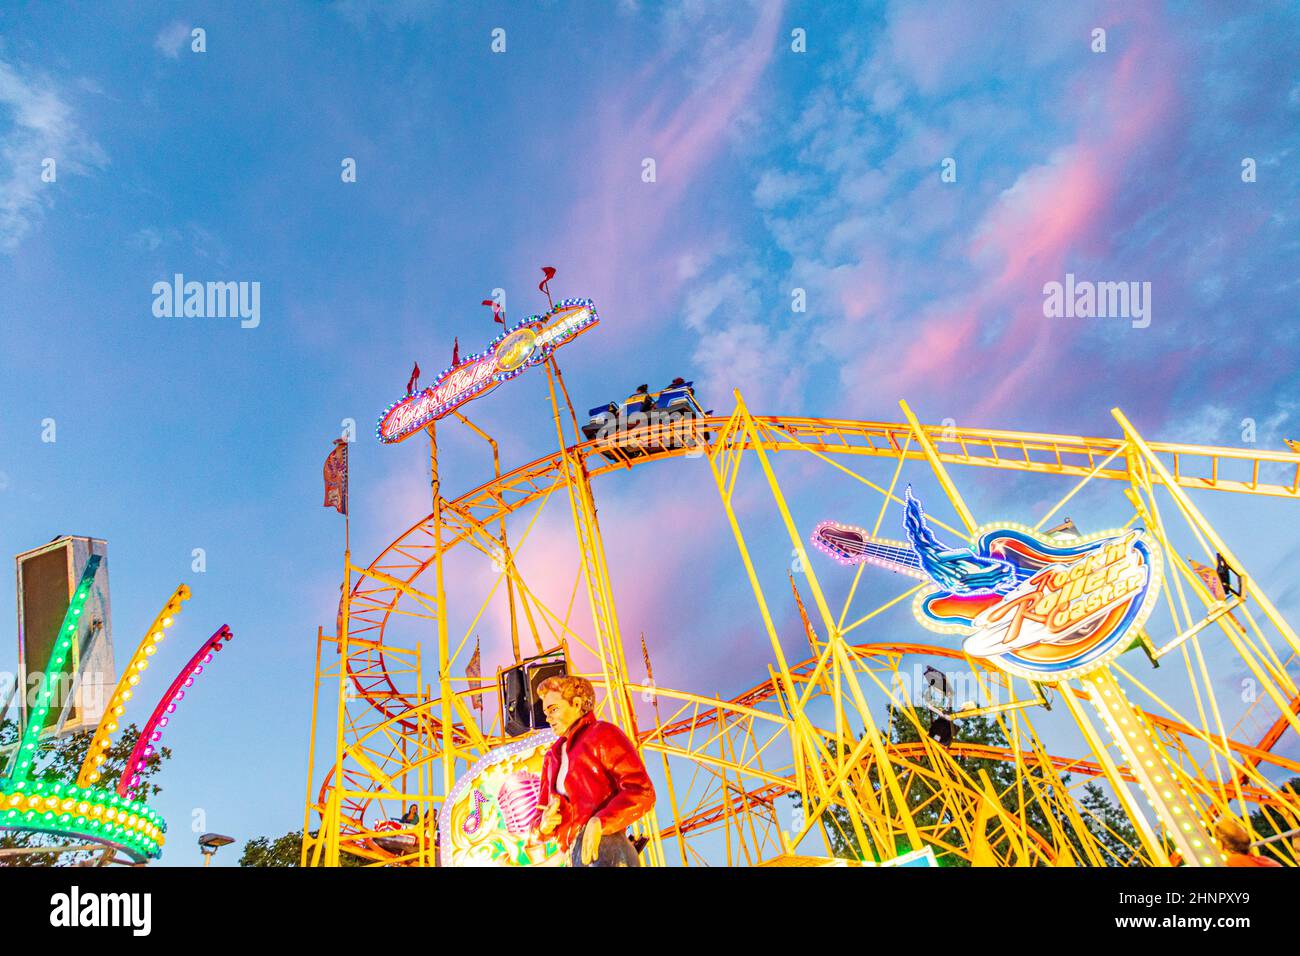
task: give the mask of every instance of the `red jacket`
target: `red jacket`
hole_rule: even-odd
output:
[[[601,819],[603,834],[620,833],[651,810],[655,801],[654,789],[641,760],[629,739],[613,724],[597,720],[590,712],[577,720],[569,730],[549,748],[544,759],[539,806],[546,807],[554,795],[560,796],[560,823],[555,834],[561,846],[567,851],[592,816]],[[568,766],[563,788],[567,796],[558,794],[555,786],[561,763],[561,748],[568,740]]]

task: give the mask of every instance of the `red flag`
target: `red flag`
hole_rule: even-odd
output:
[[[481,305],[492,307],[495,322],[504,325],[505,323],[504,315],[499,305],[495,300],[490,299],[488,300],[482,300]]]
[[[544,274],[544,279],[539,285],[539,290],[546,294],[549,303],[553,309],[553,304],[549,290],[549,282],[555,276],[556,272],[555,268],[548,266],[543,266],[542,270]]]
[[[420,375],[420,370],[417,361],[414,365],[413,370],[409,379],[406,392],[407,396],[413,394],[418,384],[418,380]]]
[[[1188,567],[1205,583],[1213,598],[1220,602],[1226,602],[1229,598],[1216,568],[1202,564],[1188,557]],[[1238,622],[1233,614],[1229,613],[1227,616],[1238,629],[1242,631],[1242,625]]]
[[[1217,569],[1207,566],[1189,558],[1188,565],[1206,585],[1212,596],[1219,601],[1226,601],[1226,595],[1222,582],[1218,576]]]
[[[476,645],[474,653],[466,667],[465,673],[467,678],[472,678],[474,687],[481,686],[481,661],[479,641],[476,636]],[[471,699],[472,706],[476,709],[483,711],[483,698],[481,694],[475,694]]]
[[[454,368],[460,364],[458,342],[458,336],[454,340],[454,341],[451,365]]]
[[[348,444],[343,438],[335,439],[335,445],[325,460],[323,472],[325,484],[324,507],[334,507],[340,514],[348,515]]]

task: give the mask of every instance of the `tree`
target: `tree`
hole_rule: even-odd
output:
[[[1120,808],[1093,782],[1084,787],[1082,819],[1091,836],[1109,851],[1106,855],[1107,865],[1128,865],[1138,844],[1136,832]],[[1007,810],[1017,814],[1017,764],[994,758],[955,756],[955,760],[973,781],[980,781],[980,771],[985,771]],[[834,856],[851,859],[867,859],[858,842],[847,810],[834,804],[826,812],[824,826]],[[1055,842],[1053,828],[1063,833],[1080,861],[1086,860],[1073,825],[1057,810],[1050,821],[1038,800],[1025,805],[1025,824],[1050,844]],[[937,783],[920,776],[909,781],[908,794],[918,806],[912,815],[922,830],[947,823],[941,800],[930,800],[937,791]],[[964,743],[1007,749],[1009,742],[997,720],[976,715],[956,721],[956,738]],[[921,733],[906,711],[891,707],[888,724],[891,744],[920,743]],[[1042,767],[1030,766],[1029,771],[1039,789],[1052,789],[1061,800],[1073,799],[1066,791],[1070,781],[1069,774],[1044,777]],[[964,858],[938,852],[937,856],[945,866],[968,866]],[[867,775],[873,789],[879,789],[878,771],[872,766]],[[1005,850],[1004,837],[995,834],[994,848]],[[954,829],[947,839],[961,841]],[[898,846],[897,853],[907,853],[910,847]],[[919,756],[916,761],[924,766],[928,758]]]
[[[1288,832],[1292,828],[1292,824],[1280,814],[1265,807],[1260,807],[1250,815],[1251,825],[1260,840],[1278,833]],[[1257,849],[1260,855],[1270,857],[1284,864],[1288,864],[1295,858],[1287,846],[1289,840],[1276,840]],[[1294,777],[1277,789],[1293,798],[1300,794],[1300,777]],[[1291,845],[1300,847],[1299,841]],[[1299,837],[1294,840],[1300,841]]]
[[[301,829],[287,833],[273,840],[267,837],[258,837],[248,841],[245,845],[239,861],[239,867],[300,867],[301,851],[303,837]],[[340,854],[340,865],[346,867],[363,866],[365,862],[349,854]]]
[[[297,830],[272,840],[267,837],[258,837],[246,842],[239,863],[239,867],[296,867],[300,865],[302,841],[302,830]]]
[[[61,737],[47,737],[41,741],[33,767],[32,779],[70,782],[75,780],[93,738],[93,732],[88,730]],[[110,745],[106,753],[107,759],[101,770],[102,780],[110,786],[119,778],[130,756],[140,732],[138,725],[130,724]],[[0,866],[72,866],[92,858],[96,854],[85,852],[58,854],[36,854],[20,856],[0,856]],[[0,835],[0,849],[31,848],[54,846],[81,841],[42,833],[6,832]],[[171,756],[170,748],[158,746],[140,771],[141,782],[136,791],[137,799],[146,799],[161,792],[161,787],[152,780]],[[19,728],[13,720],[0,721],[0,750],[5,752],[18,741]]]
[[[1135,865],[1134,857],[1141,845],[1137,831],[1127,814],[1109,797],[1098,783],[1090,782],[1084,785],[1084,795],[1079,802],[1085,811],[1082,815],[1086,827],[1096,840],[1107,850],[1107,865],[1116,866]],[[1077,850],[1077,841],[1073,841]],[[1068,780],[1068,775],[1062,779]]]

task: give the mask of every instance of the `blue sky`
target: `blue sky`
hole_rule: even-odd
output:
[[[314,629],[333,620],[342,526],[320,503],[320,461],[344,418],[355,418],[353,549],[362,564],[427,510],[427,460],[418,442],[380,448],[370,437],[375,417],[402,390],[413,359],[429,372],[446,365],[453,337],[473,351],[493,333],[482,299],[504,287],[512,317],[539,309],[538,266],[558,266],[555,292],[594,297],[604,324],[561,356],[581,407],[681,374],[695,380],[706,406],[727,410],[738,387],[756,411],[896,421],[901,396],[927,421],[1113,436],[1116,404],[1150,437],[1240,446],[1246,418],[1263,448],[1300,435],[1300,257],[1296,164],[1300,156],[1300,13],[1289,3],[716,3],[666,2],[211,4],[5,4],[0,21],[0,546],[13,554],[66,532],[108,538],[119,658],[180,580],[194,588],[180,632],[152,672],[159,691],[197,642],[227,621],[236,635],[167,732],[174,753],[158,804],[171,822],[170,865],[197,861],[186,821],[202,806],[209,828],[245,838],[300,826]],[[657,582],[625,581],[624,633],[646,629],[662,682],[727,693],[756,684],[768,656],[704,465],[635,476],[598,494],[616,557],[659,548]],[[1293,503],[1205,501],[1259,579],[1296,611],[1297,514]],[[514,466],[551,449],[543,376],[530,375],[471,408]],[[261,282],[261,322],[153,316],[151,286],[179,272],[191,279]],[[1151,320],[1045,318],[1042,285],[1066,277],[1152,283]],[[1024,520],[1066,489],[966,475],[976,513]],[[446,437],[443,481],[453,493],[480,483],[487,464],[476,438]],[[485,671],[501,661],[501,637],[485,634]],[[680,598],[686,585],[709,588],[708,610]],[[787,558],[771,528],[764,532],[778,573]],[[804,483],[809,521],[828,504]],[[14,621],[12,592],[0,588],[0,620]],[[0,642],[0,669],[13,668],[13,640]],[[207,572],[191,573],[191,549],[206,550]],[[206,53],[191,51],[190,28],[206,30]],[[492,29],[506,30],[506,53],[491,52]],[[341,182],[343,159],[356,159],[357,182]],[[44,158],[56,159],[57,181],[40,181]],[[1090,49],[1094,28],[1106,29],[1106,52]],[[793,290],[805,290],[807,312],[791,312]],[[44,419],[56,420],[57,441],[41,442]],[[806,30],[807,52],[792,50],[792,30]],[[643,159],[656,160],[656,182],[642,182]],[[944,159],[956,160],[956,182],[940,179]]]

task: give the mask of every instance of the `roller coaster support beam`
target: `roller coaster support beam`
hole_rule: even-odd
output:
[[[900,400],[899,404],[910,426],[912,433],[931,466],[945,493],[965,525],[967,532],[973,532],[976,526],[975,520],[942,463],[934,445],[905,400]]]
[[[500,528],[501,563],[505,572],[512,650],[515,663],[520,663],[521,657],[515,599],[513,558],[508,543],[505,508],[502,508]],[[495,481],[499,483],[501,478],[499,448],[496,441],[459,411],[453,411],[453,415],[475,433],[488,443],[492,451]],[[541,646],[539,641],[537,649],[541,653]],[[538,637],[534,634],[535,642]]]
[[[560,412],[558,387],[564,389],[558,366],[552,357],[545,362],[561,463],[568,488],[583,577],[586,582],[602,676],[610,709],[609,719],[633,741],[640,739],[635,712],[626,682],[627,668],[602,534],[599,527],[589,476],[581,456],[574,452],[581,439],[566,390],[564,397],[574,425],[574,445],[570,446],[566,439]],[[651,865],[663,865],[664,857],[659,827],[653,810],[633,826],[651,839],[646,854]]]
[[[322,819],[320,837],[324,849],[324,865],[334,867],[340,866],[340,828],[338,824],[340,797],[340,789],[343,785],[343,763],[345,751],[345,723],[349,676],[347,664],[349,651],[350,609],[352,587],[351,582],[350,539],[345,549],[345,575],[342,596],[342,612],[340,620],[340,633],[337,637],[339,656],[339,678],[337,702],[337,718],[334,767],[332,779],[333,786],[330,794],[328,820]]]
[[[1294,653],[1300,654],[1300,638],[1247,571],[1244,566],[1191,501],[1184,489],[1120,410],[1116,408],[1111,412],[1122,428],[1129,443],[1147,462],[1190,523],[1201,533],[1212,548],[1219,553],[1240,576],[1243,582],[1243,595],[1256,602],[1276,628]]]
[[[321,681],[321,663],[323,639],[323,629],[318,626],[316,642],[316,657],[313,675],[313,697],[308,755],[307,781],[300,861],[300,867],[306,867],[313,842],[310,832],[311,813],[313,808],[312,793],[314,781],[314,764],[319,707],[319,696]],[[324,838],[324,833],[318,831],[317,841]]]
[[[820,793],[798,834],[790,842],[796,846],[832,803],[841,798],[848,810],[854,834],[864,853],[870,852],[873,842],[881,856],[893,856],[897,851],[890,823],[877,824],[870,840],[865,828],[872,821],[889,821],[895,818],[887,811],[866,813],[858,800],[886,800],[893,803],[898,824],[913,850],[924,845],[885,747],[885,741],[861,689],[844,637],[826,602],[825,596],[764,447],[760,424],[750,413],[741,394],[735,391],[736,409],[709,456],[715,480],[763,619],[790,706],[797,772]],[[811,723],[803,708],[732,503],[742,455],[747,448],[754,450],[794,550],[803,568],[826,634],[823,655],[834,693],[837,744],[834,753],[822,754]],[[881,792],[878,796],[866,785],[857,798],[847,783],[854,766],[871,749],[881,781]],[[863,738],[854,746],[844,706],[846,696],[863,726]],[[825,778],[829,769],[831,778],[829,787]]]
[[[1139,711],[1131,705],[1109,668],[1103,667],[1081,679],[1094,707],[1126,762],[1131,773],[1158,816],[1168,839],[1175,845],[1187,866],[1217,866],[1222,862],[1218,849],[1193,801],[1160,743]],[[1131,814],[1136,825],[1146,817]],[[1156,859],[1163,857],[1163,850]]]
[[[431,422],[426,428],[430,445],[431,488],[434,532],[435,596],[437,611],[438,672],[441,709],[441,758],[443,770],[442,794],[449,794],[454,786],[455,748],[453,725],[452,701],[455,691],[451,684],[449,644],[446,611],[443,534],[443,500],[441,493],[436,430],[436,422]]]
[[[1169,866],[1168,857],[1141,806],[1134,796],[1120,769],[1114,762],[1110,753],[1107,740],[1099,733],[1089,717],[1082,702],[1067,688],[1061,696],[1088,744],[1116,795],[1126,815],[1133,824],[1141,844],[1149,859],[1157,865]]]

